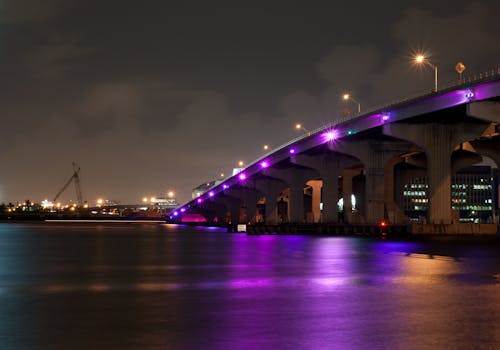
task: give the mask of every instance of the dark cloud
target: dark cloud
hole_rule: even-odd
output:
[[[300,120],[309,130],[339,118],[344,107],[339,94],[347,90],[359,99],[364,109],[432,88],[432,72],[428,69],[418,70],[411,66],[409,52],[420,48],[427,49],[440,71],[440,82],[455,79],[453,67],[458,60],[465,62],[468,72],[478,71],[498,64],[500,53],[497,44],[500,28],[495,16],[500,6],[494,0],[469,3],[465,1],[353,2],[345,4],[330,1],[242,2],[222,1],[209,2],[189,1],[181,3],[151,1],[141,4],[130,1],[3,1],[0,10],[0,75],[0,111],[4,125],[0,132],[4,145],[0,158],[0,201],[51,198],[71,174],[71,161],[81,164],[84,196],[90,200],[103,196],[129,202],[138,201],[145,194],[158,194],[174,188],[182,201],[189,198],[191,189],[200,183],[217,177],[220,172],[228,173],[240,158],[248,162],[262,154],[262,144],[277,146],[298,135],[292,126]],[[74,197],[70,189],[65,198]]]

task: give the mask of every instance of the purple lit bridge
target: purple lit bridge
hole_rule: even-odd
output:
[[[333,122],[292,140],[251,163],[238,174],[224,180],[199,197],[181,206],[171,213],[171,222],[188,222],[196,215],[202,215],[208,224],[220,225],[242,223],[254,225],[354,225],[383,226],[404,225],[413,233],[498,233],[498,193],[497,168],[500,164],[500,68],[439,91],[380,108],[348,120]]]

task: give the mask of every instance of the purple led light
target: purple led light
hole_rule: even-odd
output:
[[[224,184],[223,187],[223,189],[227,189],[228,187],[228,185]]]
[[[214,192],[212,191],[210,191],[209,194],[210,197],[213,197],[214,196]]]
[[[390,116],[389,118],[389,115],[385,114],[383,115],[382,116],[382,121],[384,122],[388,120],[389,120]]]
[[[180,210],[181,212],[185,212],[187,210],[185,208],[181,208]]]
[[[291,148],[289,151],[290,154],[295,154],[296,152],[295,148]]]
[[[174,216],[178,216],[179,213],[176,211],[172,214],[174,214]]]
[[[198,198],[197,201],[197,203],[202,203],[202,199],[200,198]]]
[[[335,130],[330,130],[322,135],[325,141],[332,141],[337,138],[337,134]]]
[[[260,164],[261,168],[267,168],[269,165],[270,164],[266,161],[262,161]]]
[[[465,97],[468,99],[472,99],[474,97],[474,93],[473,91],[468,89],[468,90],[465,91]]]
[[[240,173],[239,175],[239,179],[241,180],[245,180],[246,179],[246,175],[244,173]]]

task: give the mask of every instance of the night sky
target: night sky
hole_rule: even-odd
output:
[[[420,69],[411,65],[412,51],[425,50],[439,70],[440,86],[458,77],[453,67],[460,61],[465,63],[468,73],[477,73],[500,66],[500,2],[494,1],[244,1],[144,1],[0,0],[0,105],[2,150],[0,154],[0,202],[52,199],[72,173],[72,161],[79,163],[84,198],[93,204],[98,197],[118,200],[124,203],[138,203],[144,195],[160,195],[174,189],[180,202],[189,200],[193,186],[231,172],[239,160],[250,162],[264,153],[263,144],[275,147],[299,135],[293,126],[300,121],[309,130],[340,117],[344,107],[356,108],[340,100],[340,95],[347,90],[360,101],[364,110],[433,89],[433,71],[428,67]],[[72,186],[61,198],[76,200]]]

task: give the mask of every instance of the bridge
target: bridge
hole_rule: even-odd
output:
[[[171,218],[173,222],[186,222],[193,213],[201,214],[209,224],[246,223],[259,225],[300,224],[387,226],[405,225],[414,233],[498,233],[498,184],[489,170],[482,176],[467,176],[467,169],[488,160],[500,168],[500,68],[441,90],[382,107],[352,118],[332,122],[288,142],[251,163],[239,173],[226,179],[203,194],[173,211]],[[490,215],[469,219],[460,216],[466,210],[473,213],[485,209]],[[471,196],[480,197],[484,203],[471,204]],[[489,191],[490,195],[483,200],[480,191]],[[474,189],[478,193],[470,194],[469,189]]]

